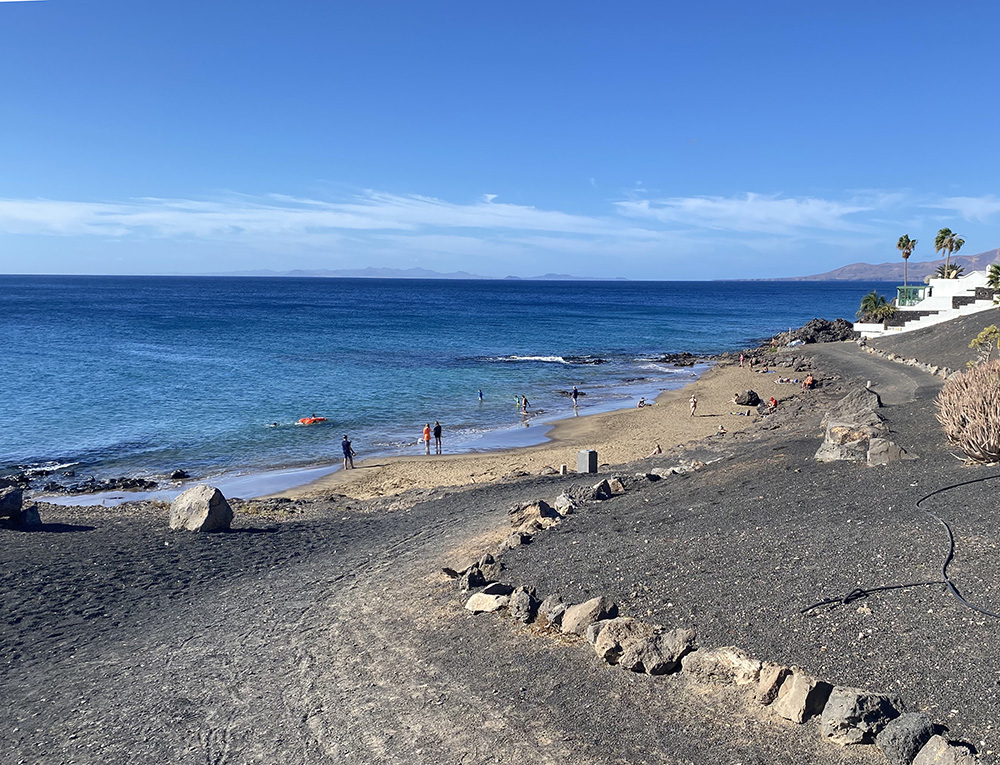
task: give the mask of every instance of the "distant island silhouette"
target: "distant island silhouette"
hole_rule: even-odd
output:
[[[220,276],[296,277],[337,278],[371,278],[492,280],[557,281],[626,281],[622,276],[611,279],[550,273],[542,275],[527,277],[512,276],[500,277],[485,276],[462,271],[444,273],[418,267],[406,269],[375,267],[368,267],[360,269],[313,269],[309,270],[297,269],[287,271],[261,270],[239,271],[214,274]]]
[[[821,274],[765,280],[786,281],[903,281],[903,260],[899,258],[894,261],[879,264],[857,263],[847,265]],[[977,254],[965,256],[951,256],[951,263],[961,265],[966,273],[978,270],[985,270],[990,264],[1000,261],[1000,247]],[[915,262],[911,260],[908,265],[908,278],[910,282],[922,282],[925,277],[934,273],[937,268],[945,263],[944,257],[931,261]]]

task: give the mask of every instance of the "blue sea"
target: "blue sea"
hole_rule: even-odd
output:
[[[581,389],[580,414],[634,405],[638,397],[685,385],[700,368],[678,368],[658,360],[662,354],[684,351],[707,354],[740,347],[813,318],[852,317],[864,292],[886,285],[847,283],[745,282],[573,282],[172,277],[0,276],[0,470],[45,467],[100,477],[129,475],[159,478],[180,467],[198,478],[330,465],[340,461],[342,435],[349,435],[359,456],[417,453],[416,441],[425,422],[442,422],[446,452],[535,443],[544,438],[545,423],[574,414],[566,390]],[[514,404],[516,395],[528,396],[531,415],[523,417]],[[327,422],[303,427],[297,420],[315,414]]]

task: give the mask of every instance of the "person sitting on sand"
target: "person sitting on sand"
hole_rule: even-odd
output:
[[[724,426],[719,424],[717,432],[718,435],[724,435],[728,432]]]
[[[658,455],[662,453],[662,449],[657,442],[654,449],[647,457],[648,458]]]
[[[637,404],[637,408],[642,408],[646,406],[645,398],[641,397],[638,402]]]
[[[813,375],[809,374],[802,383],[802,390],[812,390],[815,386],[815,381]]]
[[[768,414],[772,414],[776,409],[778,405],[778,401],[772,396],[768,399]]]

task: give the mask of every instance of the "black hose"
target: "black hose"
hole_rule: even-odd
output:
[[[953,533],[949,524],[933,513],[921,507],[921,503],[936,495],[960,487],[1000,478],[1000,474],[995,474],[949,485],[930,492],[916,501],[915,506],[944,527],[948,537],[948,551],[941,567],[941,578],[935,581],[888,585],[869,588],[856,588],[844,596],[826,599],[813,604],[801,610],[800,613],[805,614],[823,606],[843,605],[868,596],[869,594],[882,591],[943,584],[961,604],[981,614],[1000,620],[1000,614],[988,610],[969,602],[960,592],[948,573],[948,567],[954,558],[955,550],[955,542]]]

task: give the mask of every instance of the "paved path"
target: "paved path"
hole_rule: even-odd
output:
[[[879,394],[885,406],[890,407],[907,404],[934,394],[940,387],[942,381],[919,369],[890,361],[862,350],[854,343],[829,343],[815,346],[810,349],[822,367],[834,367],[844,376],[872,382],[872,386]]]

